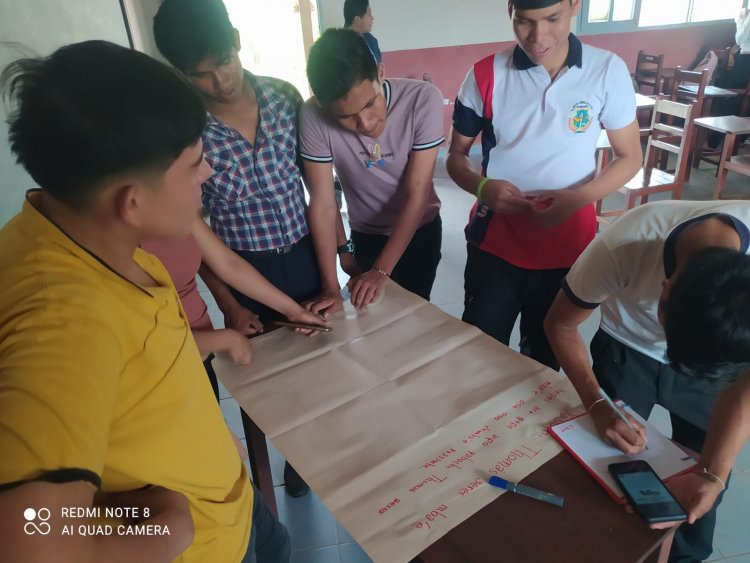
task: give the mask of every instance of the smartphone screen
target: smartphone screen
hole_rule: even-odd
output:
[[[648,523],[683,520],[687,518],[685,511],[672,495],[650,466],[645,461],[637,461],[618,463],[609,465],[609,469],[613,476],[617,480],[635,511]]]

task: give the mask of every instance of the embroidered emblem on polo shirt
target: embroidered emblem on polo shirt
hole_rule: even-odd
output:
[[[587,102],[583,101],[580,101],[575,104],[571,110],[569,119],[568,120],[568,128],[574,133],[584,133],[590,126],[592,122],[593,106]]]
[[[382,155],[380,147],[378,143],[373,146],[368,144],[368,154],[369,158],[365,162],[367,168],[373,168],[376,164],[382,166],[385,164],[385,160]]]

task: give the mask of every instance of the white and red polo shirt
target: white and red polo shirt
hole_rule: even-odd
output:
[[[569,188],[589,181],[595,172],[595,147],[601,129],[617,130],[628,125],[635,119],[635,96],[629,73],[623,60],[607,51],[582,44],[574,35],[570,33],[567,63],[553,81],[544,67],[535,65],[519,46],[480,60],[469,70],[456,99],[453,120],[454,129],[463,136],[472,137],[482,134],[483,174],[490,178],[506,180],[526,193]],[[593,204],[580,209],[561,225],[545,229],[537,226],[529,215],[496,214],[479,202],[472,210],[466,233],[468,242],[519,267],[529,269],[569,268],[596,234],[596,220]]]

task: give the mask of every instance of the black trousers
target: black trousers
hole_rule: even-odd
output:
[[[702,450],[711,413],[720,388],[710,383],[685,377],[670,367],[625,345],[600,329],[592,340],[590,349],[593,361],[593,369],[599,384],[611,397],[621,399],[630,405],[642,418],[648,418],[654,405],[659,404],[669,411],[673,430],[672,440],[698,452]],[[717,508],[723,496],[723,492],[712,509],[692,525],[683,524],[676,531],[669,561],[675,563],[703,561],[711,555]]]
[[[558,371],[559,366],[543,330],[543,321],[561,286],[562,280],[570,269],[530,270],[517,267],[498,257],[478,249],[475,245],[467,244],[467,261],[465,271],[465,307],[462,320],[477,327],[497,340],[507,345],[516,319],[521,315],[520,330],[521,334],[520,349],[521,353]]]
[[[409,291],[429,300],[437,269],[441,256],[442,230],[442,221],[439,214],[434,220],[416,230],[414,235],[391,274],[391,279]],[[363,233],[352,229],[351,238],[355,247],[355,258],[365,271],[370,270],[388,241],[389,236]]]
[[[276,287],[296,301],[300,302],[315,298],[321,291],[320,272],[311,235],[306,235],[288,254],[275,254],[260,252],[234,251],[253,266],[261,274]],[[249,309],[259,316],[262,322],[279,315],[275,311],[260,303],[231,288],[234,296],[240,304]]]

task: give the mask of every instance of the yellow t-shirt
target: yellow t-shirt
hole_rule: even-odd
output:
[[[105,492],[121,492],[154,484],[183,493],[189,500],[195,528],[194,544],[179,558],[179,562],[239,562],[248,545],[252,508],[252,487],[213,395],[201,359],[168,273],[157,259],[138,248],[133,259],[159,283],[159,287],[141,287],[129,282],[67,236],[31,205],[38,194],[30,192],[22,210],[0,232],[0,485],[33,480],[51,472],[68,481],[88,480]]]

